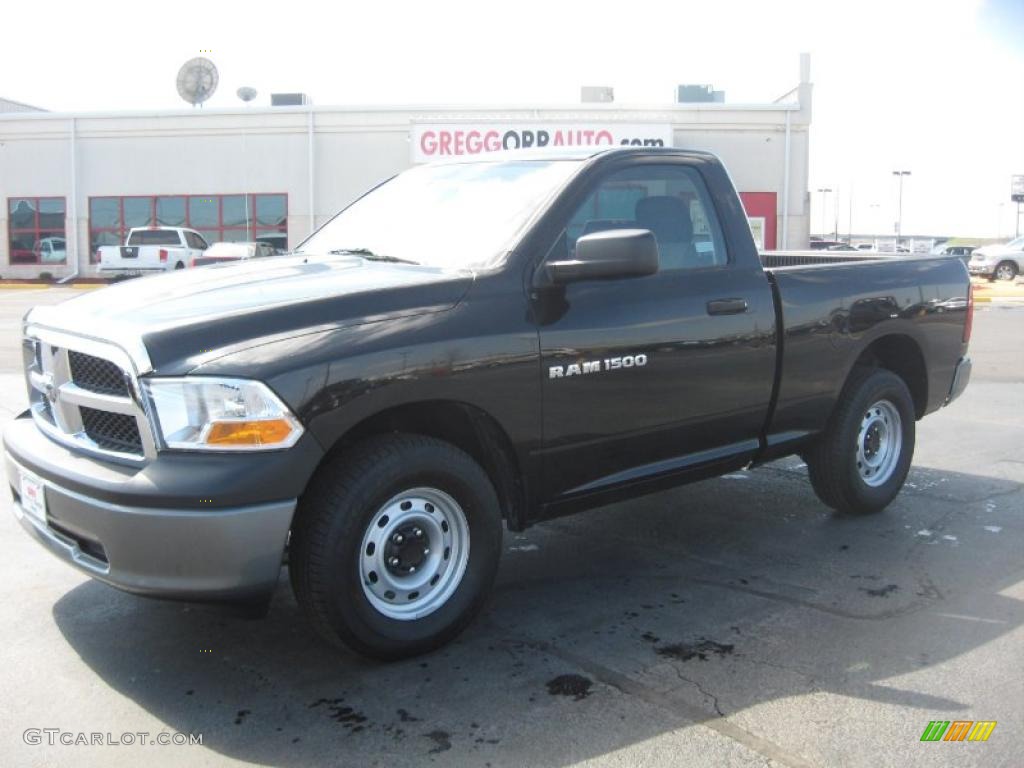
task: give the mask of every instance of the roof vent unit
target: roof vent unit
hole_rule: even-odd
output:
[[[271,107],[294,106],[302,106],[311,104],[308,96],[303,93],[273,93],[271,96]]]
[[[712,85],[701,85],[686,84],[677,86],[677,103],[724,103],[725,99],[725,91],[715,91]]]
[[[601,86],[581,86],[581,101],[584,103],[610,103],[614,101],[614,91],[613,87]]]

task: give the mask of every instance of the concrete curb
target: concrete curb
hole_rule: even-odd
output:
[[[70,288],[78,290],[92,290],[107,287],[107,283],[89,283],[62,285],[32,284],[23,284],[13,283],[11,284],[0,284],[0,291],[9,290],[48,290],[56,288]]]
[[[1024,297],[1020,296],[1008,297],[1003,297],[979,296],[975,296],[974,300],[976,304],[980,303],[993,304],[1024,305]]]

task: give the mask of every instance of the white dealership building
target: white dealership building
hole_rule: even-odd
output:
[[[803,56],[798,86],[771,104],[708,102],[633,107],[614,103],[584,103],[561,107],[398,107],[310,106],[68,114],[33,110],[22,104],[0,111],[0,277],[29,279],[45,272],[57,278],[95,275],[95,250],[101,245],[121,243],[128,227],[157,225],[189,226],[203,233],[208,241],[260,239],[281,247],[294,246],[370,186],[416,163],[454,155],[472,155],[520,145],[551,146],[647,144],[713,151],[723,159],[744,201],[756,238],[766,248],[804,248],[809,238],[808,156],[811,98],[808,57]]]

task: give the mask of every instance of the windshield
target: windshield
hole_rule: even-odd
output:
[[[579,168],[579,161],[515,161],[474,163],[417,167],[395,177],[349,206],[298,247],[297,252],[319,254],[348,251],[371,258],[406,261],[444,268],[464,268],[491,265],[507,251],[538,206],[564,183]]]

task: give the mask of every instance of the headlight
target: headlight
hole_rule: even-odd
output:
[[[267,386],[258,381],[207,377],[189,377],[172,379],[143,379],[150,401],[155,409],[157,422],[165,445],[170,448],[196,450],[264,450],[285,448],[295,444],[304,429],[287,407]]]

